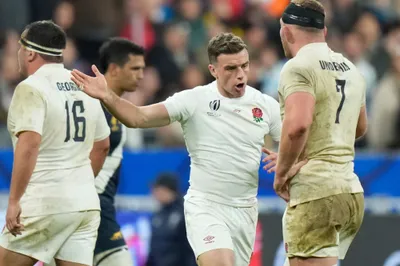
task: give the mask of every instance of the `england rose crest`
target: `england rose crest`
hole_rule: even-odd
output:
[[[259,108],[253,108],[252,111],[253,117],[255,122],[259,123],[259,122],[263,121],[263,113],[261,109]]]

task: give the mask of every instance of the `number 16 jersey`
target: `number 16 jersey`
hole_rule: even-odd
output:
[[[99,200],[94,183],[94,176],[89,156],[94,142],[106,139],[109,135],[110,131],[99,101],[91,98],[81,91],[70,79],[70,71],[64,68],[63,64],[45,64],[33,74],[19,84],[15,90],[8,114],[8,129],[12,139],[15,150],[19,133],[26,131],[32,131],[41,135],[41,141],[37,162],[27,188],[20,202],[23,217],[89,210],[100,210]]]
[[[366,87],[364,79],[355,66],[341,54],[333,52],[326,43],[312,43],[301,48],[295,57],[288,61],[281,71],[279,90],[281,113],[282,118],[284,118],[285,99],[294,92],[303,92],[310,93],[315,99],[315,107],[313,119],[308,138],[300,159],[307,158],[309,161],[291,181],[290,186],[290,205],[294,206],[301,203],[337,194],[363,192],[360,182],[354,171],[354,166],[353,162],[355,153],[354,149],[356,130],[361,107],[365,105],[365,95]]]

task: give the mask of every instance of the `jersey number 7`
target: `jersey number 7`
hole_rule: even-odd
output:
[[[85,140],[86,134],[86,120],[84,116],[78,116],[78,108],[80,114],[84,113],[85,109],[84,106],[83,101],[79,100],[78,101],[74,101],[71,108],[73,117],[74,126],[75,130],[73,140],[76,142],[82,142]],[[64,142],[68,142],[71,138],[70,119],[70,115],[69,104],[67,100],[65,103],[65,108],[67,116],[66,138],[65,138]]]
[[[336,113],[336,118],[335,123],[338,124],[340,123],[339,120],[340,113],[343,107],[344,102],[346,97],[345,94],[345,90],[346,80],[340,80],[336,79],[336,88],[337,92],[340,92],[342,96],[341,100]]]

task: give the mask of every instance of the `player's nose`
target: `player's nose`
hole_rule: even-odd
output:
[[[140,69],[137,74],[136,78],[139,80],[142,80],[144,77],[144,73],[143,69]]]
[[[237,79],[241,81],[242,80],[244,79],[245,73],[243,70],[244,69],[239,68],[238,75],[237,74]]]

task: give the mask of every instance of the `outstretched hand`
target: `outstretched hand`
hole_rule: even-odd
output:
[[[104,100],[107,96],[108,91],[107,84],[106,80],[103,74],[101,74],[97,67],[93,64],[91,68],[96,77],[92,77],[87,75],[80,71],[75,69],[71,73],[71,80],[76,83],[81,90],[87,94],[92,97],[100,100]]]
[[[265,170],[269,173],[275,172],[276,168],[277,161],[278,157],[278,153],[276,153],[264,147],[263,146],[262,150],[267,156],[261,161],[264,163],[268,163],[262,168]]]

